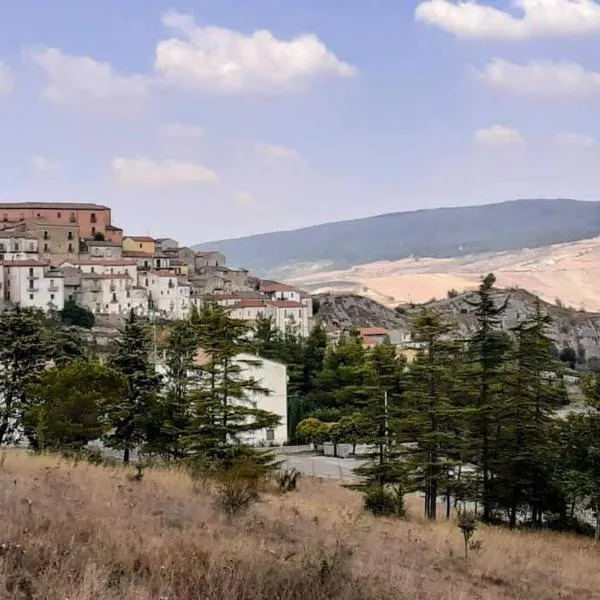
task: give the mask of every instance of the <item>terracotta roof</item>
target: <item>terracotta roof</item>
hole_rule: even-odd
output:
[[[2,265],[9,267],[41,267],[48,266],[48,263],[42,262],[36,260],[30,259],[32,260],[24,260],[6,261],[2,261]]]
[[[177,277],[175,276],[177,275],[170,271],[164,270],[152,270],[148,272],[152,275],[155,275],[161,277]]]
[[[269,293],[281,291],[292,291],[299,292],[298,288],[285,284],[279,282],[271,281],[261,281],[260,290],[266,293]]]
[[[98,273],[82,273],[82,279],[95,279],[93,280],[102,279],[126,279],[131,280],[130,275],[125,273],[112,273],[114,274],[106,273],[102,274]]]
[[[122,231],[123,231],[123,229],[119,227],[112,225],[107,225],[106,228],[107,230]]]
[[[12,239],[16,238],[27,239],[37,239],[37,236],[33,233],[25,231],[17,231],[13,230],[7,231],[0,231],[0,239]]]
[[[212,255],[218,253],[217,251],[198,251],[197,253],[196,251],[196,256],[203,257],[207,257]]]
[[[270,301],[269,303],[274,306],[278,308],[304,308],[303,304],[299,302],[287,300],[276,300],[274,301]]]
[[[264,301],[256,299],[243,299],[238,302],[230,308],[236,309],[239,308],[266,308],[268,304]]]
[[[361,336],[384,336],[388,334],[388,330],[384,328],[380,327],[366,327],[364,328],[359,328],[358,330]]]
[[[142,258],[151,258],[153,257],[153,253],[149,252],[137,251],[123,251],[122,254],[123,257]]]
[[[8,209],[12,208],[17,209],[22,208],[37,209],[54,209],[93,210],[109,210],[109,207],[102,205],[91,203],[66,203],[56,202],[58,203],[50,202],[18,202],[14,203],[0,203],[0,209]]]
[[[130,239],[139,242],[154,242],[156,241],[152,238],[147,236],[125,236],[125,239]]]
[[[114,266],[136,266],[136,261],[117,259],[97,259],[95,260],[91,259],[89,260],[79,260],[73,261],[69,260],[63,261],[62,265],[66,264],[69,265],[79,266],[83,265],[87,266],[91,265]]]

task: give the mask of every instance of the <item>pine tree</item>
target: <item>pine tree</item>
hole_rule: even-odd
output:
[[[502,321],[508,302],[508,297],[500,306],[495,305],[493,288],[496,277],[491,273],[484,277],[478,291],[476,301],[466,301],[473,308],[477,323],[477,328],[470,341],[470,350],[473,362],[473,381],[476,413],[473,433],[474,445],[473,459],[481,472],[483,515],[484,521],[489,522],[492,516],[491,464],[494,453],[494,438],[496,434],[497,415],[502,402],[502,392],[504,388],[504,374],[510,342],[506,335],[500,330]]]
[[[444,488],[449,499],[449,479],[451,470],[460,464],[462,440],[460,429],[468,410],[454,402],[461,384],[457,378],[463,358],[461,343],[448,339],[454,328],[445,322],[439,314],[424,309],[413,324],[413,338],[423,345],[421,352],[410,366],[406,379],[404,398],[405,405],[402,426],[407,444],[405,454],[412,490],[423,491],[425,498],[425,516],[430,519],[437,519],[437,499]]]
[[[207,303],[202,309],[198,326],[199,356],[203,378],[202,387],[195,392],[193,416],[185,443],[188,450],[196,457],[228,461],[235,452],[232,446],[238,445],[243,446],[248,440],[247,436],[257,431],[276,426],[280,420],[279,416],[255,407],[255,397],[270,393],[255,378],[245,373],[246,368],[260,364],[260,359],[247,356],[253,349],[249,327],[245,322],[231,317],[224,308],[218,305]]]
[[[30,405],[29,385],[37,380],[48,359],[48,349],[43,332],[41,314],[30,309],[22,309],[18,306],[13,309],[0,312],[0,445],[17,441],[22,433],[28,434],[24,422],[24,416]]]
[[[552,413],[560,405],[562,372],[555,355],[554,345],[547,332],[551,319],[542,312],[539,300],[535,304],[535,313],[512,329],[516,344],[512,353],[513,366],[507,385],[509,392],[499,417],[501,425],[497,442],[498,454],[493,460],[495,477],[492,488],[494,499],[508,510],[510,528],[516,527],[518,510],[524,505],[530,505],[533,525],[541,526],[544,512],[552,495],[553,475],[558,450],[552,441]]]
[[[364,490],[369,497],[374,488],[384,488],[390,485],[396,486],[396,491],[399,497],[403,495],[406,476],[406,469],[402,460],[403,442],[400,425],[403,405],[403,373],[405,366],[404,360],[396,355],[395,348],[389,344],[379,344],[365,354],[365,366],[368,372],[360,374],[360,386],[351,386],[350,391],[358,394],[354,405],[360,408],[359,437],[348,440],[352,443],[356,440],[373,447],[373,451],[365,456],[366,462],[354,471],[363,479],[358,488]],[[356,418],[357,413],[350,414]]]
[[[156,415],[156,396],[160,386],[160,379],[150,361],[150,337],[147,325],[137,317],[132,309],[127,319],[114,352],[109,358],[109,365],[126,377],[128,384],[128,392],[119,402],[107,407],[110,421],[115,429],[106,439],[107,446],[123,450],[123,463],[129,463],[131,450],[144,444],[148,438],[148,428],[152,422],[152,415]]]

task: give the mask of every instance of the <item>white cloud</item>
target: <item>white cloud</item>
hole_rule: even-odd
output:
[[[55,48],[33,50],[30,55],[33,62],[45,71],[48,81],[41,94],[47,100],[57,104],[69,106],[80,106],[114,112],[124,112],[137,108],[149,95],[149,78],[139,75],[121,75],[115,72],[111,65],[85,56],[70,56]]]
[[[600,73],[587,71],[581,64],[566,62],[532,61],[525,64],[516,64],[500,59],[496,59],[487,65],[477,76],[489,86],[520,94],[561,95],[588,95],[600,92]]]
[[[591,136],[584,134],[563,132],[556,135],[554,140],[557,146],[564,149],[571,150],[586,150],[596,148],[597,144],[596,140]]]
[[[176,122],[166,124],[161,127],[160,132],[162,136],[170,138],[183,139],[200,139],[205,137],[205,132],[203,128],[198,126]]]
[[[59,168],[59,164],[45,156],[40,155],[36,155],[31,158],[30,163],[33,169],[39,174],[51,172],[56,170]]]
[[[518,40],[543,37],[588,35],[600,33],[600,4],[595,0],[514,0],[514,5],[520,10],[516,15],[476,1],[468,0],[425,0],[418,5],[415,12],[415,18],[419,21],[438,27],[461,38],[477,38]]]
[[[296,89],[317,76],[339,76],[348,77],[356,74],[356,68],[340,60],[314,35],[309,34],[296,37],[288,41],[277,39],[269,30],[258,30],[248,35],[224,28],[211,26],[199,27],[191,16],[172,11],[164,14],[162,20],[164,26],[183,37],[161,40],[156,47],[155,69],[166,82],[185,89],[208,90],[223,92],[274,92]]]
[[[477,145],[494,148],[498,148],[520,144],[524,141],[522,135],[518,129],[499,124],[495,124],[489,127],[476,130],[474,140]]]
[[[134,187],[159,187],[182,186],[213,183],[219,180],[215,171],[193,162],[169,160],[159,162],[144,158],[125,158],[119,157],[112,160],[112,169],[118,181],[124,185]]]
[[[253,205],[255,201],[255,196],[248,192],[242,191],[234,194],[232,198],[233,203],[239,206],[246,207]]]
[[[282,159],[289,159],[298,158],[299,154],[294,148],[287,147],[283,145],[275,144],[256,143],[254,147],[256,153],[260,155]]]
[[[15,85],[15,80],[12,72],[6,64],[0,61],[0,96],[5,95],[11,92]]]

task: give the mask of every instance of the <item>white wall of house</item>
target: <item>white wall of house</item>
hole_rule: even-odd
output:
[[[275,301],[271,304],[275,307],[274,320],[276,327],[283,332],[290,332],[305,338],[309,335],[309,327],[308,312],[305,306],[298,302],[294,301]],[[286,306],[287,302],[290,302],[294,305]]]
[[[180,285],[176,276],[174,273],[163,271],[149,271],[148,273],[138,273],[138,285],[147,288],[148,292],[152,299],[154,309],[161,317],[169,319],[182,319],[189,316],[190,306],[189,295],[190,297],[190,290],[189,285]]]
[[[0,260],[6,261],[25,260],[33,260],[38,259],[38,241],[34,234],[22,232],[0,232]]]
[[[13,261],[9,263],[4,263],[4,299],[25,308],[37,308],[45,311],[52,310],[62,310],[64,306],[64,282],[61,274],[49,270],[48,265],[37,261],[25,260],[27,261]]]
[[[126,315],[133,306],[132,293],[133,282],[128,273],[99,274],[95,273],[82,274],[81,288],[77,296],[77,301],[96,314]]]
[[[128,274],[134,282],[137,280],[137,265],[135,261],[122,259],[118,260],[104,260],[101,259],[97,260],[75,261],[72,262],[68,261],[63,262],[60,266],[73,266],[78,268],[84,273],[94,273],[102,275],[107,274]]]

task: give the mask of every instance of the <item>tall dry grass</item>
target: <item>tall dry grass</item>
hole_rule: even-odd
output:
[[[214,494],[208,488],[194,492],[187,476],[179,471],[147,470],[142,481],[131,481],[126,470],[101,468],[82,463],[74,465],[53,457],[36,457],[10,452],[0,468],[0,598],[52,600],[268,600],[391,600],[412,599],[493,600],[590,599],[600,597],[600,550],[586,540],[564,535],[517,533],[482,527],[475,536],[483,545],[467,562],[462,557],[462,539],[454,523],[425,524],[416,518],[406,521],[376,520],[361,513],[361,497],[332,483],[303,479],[298,491],[284,495],[268,494],[244,516],[229,520],[216,508]]]

